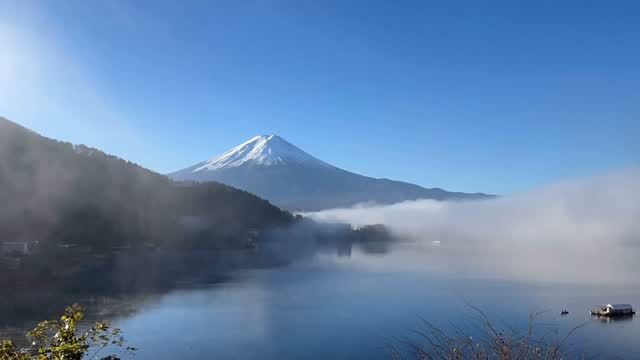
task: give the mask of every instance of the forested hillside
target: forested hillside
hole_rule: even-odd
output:
[[[218,183],[198,184],[177,184],[164,176],[127,161],[86,146],[57,141],[41,136],[4,118],[0,118],[0,232],[0,241],[26,241],[41,248],[68,246],[83,247],[98,252],[120,247],[130,248],[192,245],[193,234],[186,235],[182,221],[185,217],[197,217],[207,222],[207,232],[200,237],[199,244],[222,241],[226,244],[240,238],[251,229],[263,229],[269,226],[285,224],[292,220],[292,215],[251,194]]]

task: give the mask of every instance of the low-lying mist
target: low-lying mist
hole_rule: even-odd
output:
[[[425,268],[430,271],[447,272],[469,277],[489,277],[524,280],[564,282],[640,282],[640,278],[637,274],[640,251],[640,169],[631,169],[600,176],[567,181],[543,187],[530,192],[491,200],[463,202],[440,202],[428,200],[410,201],[387,206],[365,205],[342,209],[334,209],[304,214],[319,222],[335,223],[340,222],[355,225],[384,224],[398,237],[409,240],[410,251],[396,252],[393,256],[395,265],[407,269]]]

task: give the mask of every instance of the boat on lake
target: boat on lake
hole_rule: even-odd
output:
[[[634,315],[635,312],[630,304],[606,304],[591,310],[591,314],[593,315],[610,317],[619,316],[625,316]]]

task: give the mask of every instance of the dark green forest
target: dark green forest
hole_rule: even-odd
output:
[[[108,252],[114,249],[173,248],[200,246],[235,246],[234,242],[242,241],[249,230],[258,230],[289,223],[293,219],[292,215],[249,193],[218,183],[176,183],[164,176],[127,161],[90,147],[53,140],[39,135],[4,118],[0,118],[0,224],[0,241],[27,241],[33,248],[46,249],[70,247],[87,249],[92,252]],[[196,217],[207,223],[206,227],[195,233],[185,231],[182,221],[186,217]]]

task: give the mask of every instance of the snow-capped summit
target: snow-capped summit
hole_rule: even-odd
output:
[[[277,135],[263,135],[256,136],[241,144],[229,150],[223,154],[210,160],[200,164],[192,170],[192,172],[209,171],[225,168],[247,165],[260,165],[264,166],[283,165],[294,163],[299,164],[305,164],[317,166],[329,166],[329,165],[308,154]]]
[[[217,157],[170,174],[171,178],[178,181],[217,181],[253,193],[289,210],[316,210],[350,206],[358,203],[373,202],[385,204],[418,199],[455,200],[486,198],[486,194],[471,194],[451,192],[436,188],[428,189],[412,184],[386,179],[377,179],[357,174],[335,167],[316,158],[276,135],[264,135],[254,137]]]

